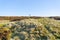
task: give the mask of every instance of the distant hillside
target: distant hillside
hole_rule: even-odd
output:
[[[0,20],[13,20],[11,21],[19,20],[31,18],[37,19],[42,17],[31,16],[33,17],[25,16],[0,16]]]
[[[48,18],[53,18],[57,20],[60,20],[60,17],[58,16],[54,17],[50,17]]]
[[[54,16],[50,17],[43,17],[31,16],[0,16],[0,20],[9,20],[13,21],[25,19],[32,18],[36,19],[43,18],[52,18],[58,20],[60,20],[60,17],[58,16],[56,16],[52,17]]]

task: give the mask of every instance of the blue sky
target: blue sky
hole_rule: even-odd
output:
[[[31,15],[32,16],[60,16],[60,0],[0,0],[0,16],[29,16],[30,13]]]

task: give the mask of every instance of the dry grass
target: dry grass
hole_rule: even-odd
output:
[[[0,24],[5,24],[10,22],[10,20],[0,20]]]

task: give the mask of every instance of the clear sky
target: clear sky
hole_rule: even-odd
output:
[[[0,16],[29,16],[30,13],[31,15],[32,16],[60,16],[60,0],[0,0]]]

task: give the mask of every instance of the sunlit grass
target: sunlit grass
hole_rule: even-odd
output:
[[[25,39],[30,40],[41,40],[39,39],[44,40],[42,39],[46,40],[50,40],[48,39],[53,40],[60,39],[60,22],[59,22],[56,20],[48,18],[42,18],[38,19],[28,18],[30,19],[25,19],[20,21],[10,22],[7,23],[7,25],[6,23],[4,27],[6,27],[11,30],[12,35],[11,36],[12,39],[14,39],[17,35],[18,39],[23,40],[27,40]],[[4,25],[0,24],[0,28],[1,27]]]

